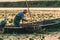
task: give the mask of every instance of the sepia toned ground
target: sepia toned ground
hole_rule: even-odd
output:
[[[10,34],[4,34],[0,35],[0,39],[1,38],[4,40],[60,40],[59,36],[60,38],[60,32],[54,32],[50,34],[17,34],[19,35],[13,34],[14,35]]]

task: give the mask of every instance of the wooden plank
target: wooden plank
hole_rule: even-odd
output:
[[[13,29],[24,28],[22,27],[3,27],[6,28],[15,28]]]
[[[34,27],[38,27],[36,28],[44,26],[53,25],[58,24],[60,22],[56,23],[48,24],[44,25],[26,25],[27,29],[28,28],[31,26],[33,28]],[[3,27],[6,28],[14,28],[15,29],[20,28],[24,28],[24,26],[22,27]]]

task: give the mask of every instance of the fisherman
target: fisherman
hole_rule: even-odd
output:
[[[7,23],[6,20],[2,20],[0,23],[0,27],[4,27],[6,24]]]
[[[5,21],[7,20],[2,20],[0,23],[0,30],[1,32],[3,27],[4,28],[7,22]]]
[[[20,27],[20,20],[22,20],[22,23],[24,21],[28,22],[26,21],[28,20],[24,19],[24,14],[28,13],[27,12],[27,10],[23,10],[23,12],[19,12],[15,17],[14,19],[14,23],[15,27]]]

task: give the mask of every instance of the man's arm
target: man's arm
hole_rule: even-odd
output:
[[[27,21],[25,22],[29,21],[27,20],[23,18],[22,17],[22,21]]]
[[[22,23],[23,25],[25,20],[27,22],[29,20],[23,19],[22,18]]]

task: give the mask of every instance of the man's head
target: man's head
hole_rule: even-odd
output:
[[[27,10],[23,10],[23,13],[26,14],[27,12]]]

